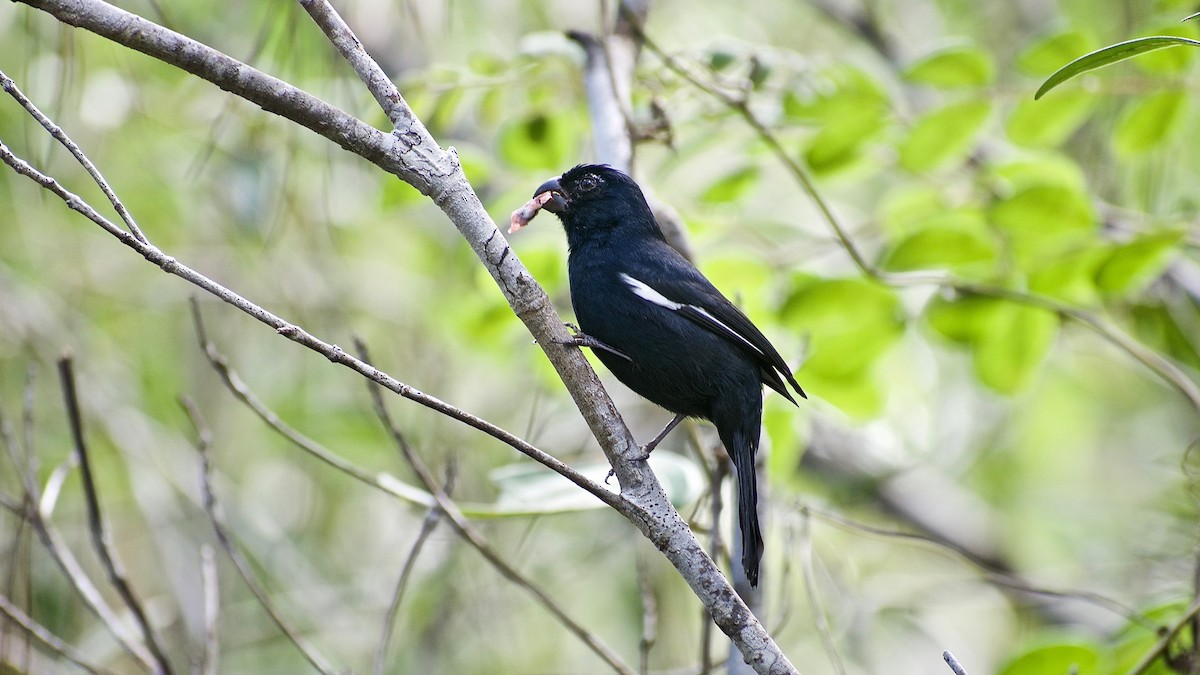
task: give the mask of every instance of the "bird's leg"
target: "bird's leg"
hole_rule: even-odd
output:
[[[626,360],[631,361],[630,357],[616,349],[597,339],[583,333],[573,324],[568,323],[564,325],[574,332],[569,339],[554,342],[566,346],[588,347],[594,349],[600,349],[609,352]]]
[[[639,461],[644,461],[649,458],[650,454],[665,437],[677,426],[684,420],[686,416],[681,414],[677,414],[654,438],[640,448],[642,452],[642,456],[636,459]]]

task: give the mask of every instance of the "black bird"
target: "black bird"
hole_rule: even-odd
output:
[[[757,586],[763,546],[757,510],[757,488],[754,463],[760,438],[763,384],[796,404],[787,387],[789,383],[801,397],[806,397],[780,354],[746,316],[665,240],[638,185],[628,175],[605,165],[580,165],[541,185],[522,219],[514,214],[514,228],[526,223],[539,206],[559,216],[569,245],[569,277],[572,303],[581,332],[577,344],[592,347],[601,361],[626,387],[676,415],[669,425],[643,449],[648,452],[686,416],[712,421],[736,468],[743,567],[751,586]]]

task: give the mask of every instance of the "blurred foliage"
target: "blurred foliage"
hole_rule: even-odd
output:
[[[767,143],[733,111],[644,52],[634,88],[635,121],[666,111],[674,143],[638,146],[639,179],[684,216],[702,268],[773,338],[811,397],[798,411],[771,395],[764,414],[771,488],[764,620],[803,673],[833,672],[809,607],[818,606],[851,672],[930,673],[947,648],[973,673],[1121,673],[1143,658],[1194,597],[1198,413],[1171,385],[1091,329],[1050,308],[1055,301],[1126,333],[1195,379],[1200,365],[1200,166],[1194,49],[1162,49],[1095,72],[1083,69],[1035,102],[1038,85],[1077,57],[1136,36],[1198,37],[1189,2],[1101,0],[990,4],[894,0],[862,16],[883,42],[806,4],[654,3],[646,32],[702,80],[740,94],[782,147],[806,165],[873,269],[858,268]],[[0,66],[87,151],[159,248],[324,339],[344,345],[362,335],[379,366],[411,385],[512,430],[566,461],[603,472],[595,445],[549,366],[443,213],[409,186],[203,82],[14,3],[0,4]],[[51,364],[61,351],[73,351],[103,499],[117,547],[181,667],[203,644],[198,547],[214,540],[200,502],[194,434],[176,399],[191,396],[214,431],[215,488],[242,547],[286,616],[337,665],[369,671],[386,608],[425,512],[354,481],[297,451],[228,395],[196,346],[185,282],[163,275],[6,167],[0,174],[0,439],[45,479],[68,459],[70,444]],[[455,146],[482,201],[499,223],[545,178],[588,158],[588,117],[577,49],[562,29],[602,30],[606,16],[588,2],[382,3],[352,0],[337,5],[440,142]],[[474,512],[493,546],[630,662],[636,662],[643,618],[638,567],[659,606],[652,669],[692,668],[699,660],[700,612],[683,583],[634,528],[495,441],[405,401],[391,407],[410,442]],[[442,525],[418,559],[389,650],[389,672],[597,672],[602,665],[582,644]],[[210,333],[251,389],[286,421],[371,473],[416,485],[371,412],[363,383],[219,303],[200,298]],[[370,97],[296,5],[171,3],[130,7],[383,126]],[[3,592],[92,659],[120,672],[136,667],[88,612],[17,518],[0,515]],[[295,672],[305,667],[220,555],[223,672]],[[98,206],[105,201],[70,158],[6,96],[0,103],[0,141]],[[1003,567],[1061,596],[1017,594],[948,548],[878,533],[921,531],[920,506],[970,531]],[[714,434],[702,427],[667,438],[658,468],[681,509],[703,533],[712,527],[694,444],[707,453]],[[511,243],[569,319],[564,241],[554,220],[543,216]],[[54,518],[82,558],[87,544],[78,476],[69,472]],[[649,438],[667,416],[614,383],[611,390],[638,438]],[[901,490],[897,480],[934,471],[937,490]],[[0,492],[17,501],[21,484],[4,455]],[[809,555],[819,602],[808,603],[801,561]],[[34,672],[54,670],[52,656],[33,656]],[[834,521],[802,507],[813,503],[838,513]]]

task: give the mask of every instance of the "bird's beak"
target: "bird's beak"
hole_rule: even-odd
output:
[[[556,177],[547,181],[537,188],[534,194],[534,199],[545,193],[550,193],[549,197],[545,202],[542,207],[548,211],[558,214],[563,212],[567,208],[568,201],[562,190],[559,180],[560,177]]]

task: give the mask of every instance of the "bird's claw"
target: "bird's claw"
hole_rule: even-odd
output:
[[[629,356],[597,339],[578,331],[578,328],[570,324],[565,324],[570,328],[577,331],[565,340],[554,340],[558,344],[566,346],[586,347],[607,351],[628,361],[632,360]]]

